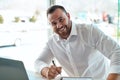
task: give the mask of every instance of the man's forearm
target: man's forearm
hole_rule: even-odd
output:
[[[120,74],[114,73],[110,73],[108,76],[107,80],[120,80]]]

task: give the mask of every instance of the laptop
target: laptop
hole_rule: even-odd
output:
[[[4,58],[0,58],[0,80],[29,80],[28,75],[27,77],[27,73],[25,69],[24,65],[22,61],[15,60]]]

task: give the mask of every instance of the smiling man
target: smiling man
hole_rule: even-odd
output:
[[[70,20],[70,14],[66,11],[64,7],[59,5],[53,5],[55,6],[51,6],[47,11],[47,16],[48,20],[51,25],[51,27],[55,33],[53,34],[46,44],[45,48],[43,50],[38,58],[35,62],[35,67],[36,69],[40,74],[41,75],[46,78],[51,79],[55,78],[58,74],[60,74],[62,69],[64,69],[69,76],[72,77],[91,77],[95,79],[99,79],[116,80],[118,79],[120,72],[120,46],[113,40],[109,37],[107,36],[101,31],[98,28],[91,24],[92,25],[80,24],[76,24]],[[58,67],[54,65],[49,66],[49,65],[53,58],[56,58],[59,62],[61,65],[61,67]],[[111,65],[109,62],[110,59]]]
[[[52,15],[47,15],[48,17],[49,22],[50,20],[50,24],[51,24],[54,31],[56,33],[62,38],[64,39],[68,39],[66,38],[70,35],[72,23],[70,20],[70,16],[69,13],[66,12],[62,13],[60,13],[64,11],[60,9],[56,9]]]

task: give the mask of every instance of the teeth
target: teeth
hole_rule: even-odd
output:
[[[63,28],[59,29],[62,31],[65,30],[64,26]]]
[[[60,33],[65,32],[66,28],[64,27],[60,29],[59,30]]]

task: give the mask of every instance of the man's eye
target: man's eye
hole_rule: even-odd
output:
[[[59,22],[63,22],[65,20],[61,18],[59,21]]]
[[[56,25],[58,23],[53,22],[52,25]]]

